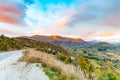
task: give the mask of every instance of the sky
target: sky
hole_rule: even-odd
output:
[[[81,38],[85,40],[91,40],[110,41],[115,41],[119,42],[120,40],[120,4],[119,6],[120,0],[4,0],[6,1],[0,0],[0,34],[3,34],[7,36],[13,36],[11,37],[18,36],[23,36],[42,35],[59,35],[68,37],[72,37]]]

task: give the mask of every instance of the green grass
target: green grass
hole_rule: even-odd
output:
[[[48,75],[48,77],[52,80],[75,80],[76,76],[72,74],[68,75],[67,75],[63,72],[62,72],[58,69],[55,67],[44,67],[44,73],[45,71],[46,75]]]

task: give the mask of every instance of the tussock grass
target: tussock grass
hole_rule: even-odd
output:
[[[18,60],[21,61],[25,61],[29,64],[30,63],[39,63],[39,62],[43,64],[43,66],[46,66],[50,68],[51,69],[53,69],[50,71],[55,71],[53,72],[57,71],[59,76],[60,74],[64,80],[87,80],[87,79],[84,74],[81,70],[82,69],[78,68],[71,64],[66,64],[55,58],[55,56],[51,54],[49,54],[42,52],[31,49],[28,49],[30,50],[26,50],[24,53],[24,56]],[[47,72],[48,76],[49,74],[52,75],[50,73],[46,71],[44,72]],[[58,80],[54,75],[55,79],[53,80]],[[67,76],[64,75],[66,75],[70,78],[64,78]]]

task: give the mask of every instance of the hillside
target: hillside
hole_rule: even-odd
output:
[[[113,50],[120,50],[120,47],[118,46],[116,46],[112,44],[105,42],[99,42],[94,45],[89,48],[94,48],[99,50],[100,51]]]
[[[2,35],[1,37],[0,35],[0,51],[7,51],[19,49],[32,48],[34,48],[41,51],[46,52],[49,50],[50,50],[50,53],[54,53],[55,54],[59,52],[67,54],[68,52],[63,48],[57,45],[49,43],[50,42],[42,42],[38,41],[40,42],[26,38],[9,38]]]
[[[28,38],[39,41],[43,41],[48,42],[59,45],[60,46],[67,48],[75,48],[88,47],[94,44],[92,42],[88,42],[83,40],[79,38],[72,38],[64,37],[56,35],[47,36],[35,35],[34,36],[28,37],[26,38]],[[25,36],[24,35],[24,37],[25,37]]]
[[[4,37],[6,36],[1,35],[0,38],[0,51],[7,51],[12,50],[21,49],[23,46],[20,42],[12,38]]]
[[[87,76],[86,78],[85,75],[81,70],[81,69],[77,67],[72,64],[67,64],[57,58],[56,56],[59,56],[57,55],[49,54],[42,52],[31,49],[30,49],[26,51],[25,51],[23,56],[18,60],[21,62],[27,62],[27,64],[34,63],[42,63],[43,69],[47,75],[48,75],[51,80],[87,80]]]
[[[93,65],[95,69],[94,72],[93,70],[94,74],[98,75],[98,79],[96,80],[120,80],[120,66],[119,68],[120,64],[120,47],[118,46],[116,46],[112,44],[110,44],[106,42],[99,42],[97,43],[92,46],[88,48],[81,48],[69,49],[70,52],[74,54],[73,55],[77,57],[81,55],[82,55],[89,60],[92,65]]]

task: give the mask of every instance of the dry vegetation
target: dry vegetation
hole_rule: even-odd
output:
[[[21,61],[25,61],[29,64],[30,63],[39,62],[37,63],[41,62],[43,64],[47,65],[49,67],[54,67],[58,69],[56,70],[61,70],[59,71],[65,74],[68,75],[72,74],[75,75],[75,78],[71,80],[87,80],[87,79],[83,73],[80,69],[81,68],[78,68],[71,64],[66,64],[55,58],[55,56],[51,54],[49,54],[42,52],[31,49],[28,49],[30,50],[26,50],[24,53],[24,56],[18,60]]]

